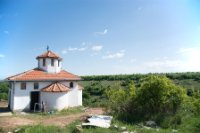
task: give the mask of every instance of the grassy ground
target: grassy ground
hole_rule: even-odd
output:
[[[120,126],[117,128],[112,127],[108,129],[95,127],[85,127],[81,128],[81,131],[84,133],[120,133],[123,131],[120,128],[121,126],[125,126],[129,132],[132,131],[136,131],[138,133],[156,133],[154,132],[161,133],[171,133],[176,130],[170,129],[156,129],[142,128],[138,126],[129,124],[125,124],[121,122],[115,122],[112,124]],[[20,128],[20,132],[19,130],[18,133],[76,133],[78,132],[76,126],[81,124],[81,122],[80,121],[76,121],[67,126],[62,128],[55,126],[45,126],[41,125],[29,126],[25,126]],[[177,131],[175,132],[179,132],[181,133],[183,132]]]
[[[84,107],[82,106],[78,107],[76,107],[64,109],[60,111],[55,110],[50,112],[46,112],[42,113],[44,112],[32,113],[28,113],[28,112],[24,114],[22,114],[14,112],[13,115],[14,116],[21,118],[36,119],[36,120],[39,119],[43,119],[55,117],[61,116],[65,116],[73,114],[83,113],[84,111]]]
[[[166,129],[160,128],[154,129],[143,126],[142,127],[143,123],[138,123],[130,124],[132,123],[127,123],[113,119],[111,128],[107,129],[95,127],[88,127],[78,128],[81,129],[83,133],[120,133],[122,132],[120,127],[126,126],[128,132],[132,131],[136,131],[138,133],[171,133],[175,132],[180,133],[199,133],[200,123],[199,118],[193,115],[186,113],[187,114],[183,114],[184,116],[181,125],[178,125],[174,127],[170,127]],[[60,116],[62,117],[66,115],[70,115],[74,116],[77,114],[81,113],[82,109],[82,108],[78,107],[80,108],[72,108],[68,110],[64,110],[60,112],[57,112],[57,114],[48,115],[46,114],[35,114],[28,116],[24,116],[27,118],[34,119],[38,119],[42,118],[43,119],[47,119],[50,117],[56,118],[47,120],[51,123],[47,124],[41,123],[27,125],[25,126],[19,126],[13,130],[11,131],[17,131],[17,133],[76,133],[77,131],[76,125],[81,125],[82,122],[80,118],[72,121],[72,123],[68,124],[64,124],[64,126],[60,126],[58,125],[52,124],[52,121],[60,121]],[[114,125],[116,125],[120,128],[115,128]],[[0,129],[0,133],[2,132],[3,133],[3,129]],[[65,117],[66,121],[68,121],[67,117]]]
[[[85,127],[81,128],[81,131],[84,133],[121,133],[122,131],[120,128],[120,127],[125,126],[129,132],[134,131],[135,131],[138,133],[171,133],[175,132],[180,133],[199,133],[199,131],[194,129],[195,128],[191,128],[190,125],[182,125],[178,130],[172,129],[159,129],[161,128],[153,129],[154,128],[141,127],[136,125],[126,124],[121,122],[117,122],[117,121],[112,124],[114,125],[118,125],[119,128],[112,127],[108,129],[101,128],[97,127]],[[27,126],[21,127],[19,133],[76,133],[78,132],[76,126],[81,124],[81,122],[80,121],[76,121],[67,126],[62,128],[55,126],[43,126],[43,125]]]

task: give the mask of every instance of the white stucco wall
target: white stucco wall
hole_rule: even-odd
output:
[[[81,106],[82,106],[82,90],[79,90],[78,93],[78,105]]]
[[[56,109],[60,110],[65,108],[70,107],[81,106],[82,104],[82,90],[79,90],[78,87],[78,83],[76,82],[72,82],[74,83],[74,87],[70,89],[70,91],[66,93],[67,92],[57,93],[45,92],[41,92],[41,100],[45,102],[47,106],[47,108],[51,110]],[[63,84],[67,86],[69,86],[69,83],[71,82],[60,82]]]
[[[34,82],[26,82],[26,90],[21,90],[21,82],[16,82],[15,84],[14,99],[14,104],[12,108],[14,109],[12,110],[29,110],[30,108],[30,93],[33,91],[40,91],[40,89],[51,84],[51,82],[39,82],[39,89],[35,90],[34,87]]]
[[[45,102],[45,104],[47,108],[47,110],[52,110],[54,109],[61,110],[68,107],[68,96],[67,92],[59,92],[57,93],[53,92],[55,93],[49,92],[41,92],[41,101]]]
[[[82,90],[79,90],[78,87],[78,83],[76,82],[72,82],[74,83],[74,87],[75,88],[71,89],[72,90],[68,92],[68,101],[71,101],[69,102],[68,102],[68,106],[71,107],[78,106],[82,106]],[[64,85],[69,86],[69,83],[71,82],[63,82],[63,84],[66,84]]]
[[[45,58],[46,60],[46,64],[47,65],[43,66],[43,58],[39,58],[38,61],[38,68],[39,68],[50,73],[57,73],[61,71],[62,66],[62,62],[60,61],[59,67],[58,64],[58,59],[54,59],[54,66],[51,66],[51,58]]]
[[[79,90],[78,87],[78,83],[76,82],[72,82],[74,83],[74,87],[70,89],[70,91],[66,93],[66,92],[57,93],[53,92],[40,92],[40,102],[45,101],[47,104],[47,108],[52,109],[56,109],[60,110],[67,107],[71,107],[78,106],[82,105],[82,90]],[[53,82],[38,82],[39,84],[39,89],[35,90],[34,89],[34,82],[26,82],[26,90],[21,90],[21,82],[13,82],[13,87],[11,90],[11,104],[10,106],[11,110],[15,111],[16,110],[29,110],[30,108],[30,100],[31,102],[30,93],[33,91],[41,91],[39,90],[51,84]],[[65,85],[68,86],[69,86],[70,81],[68,82],[66,81],[61,83]]]

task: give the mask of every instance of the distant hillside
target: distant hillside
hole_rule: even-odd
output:
[[[127,74],[111,75],[99,75],[87,76],[83,76],[81,77],[85,80],[83,81],[92,81],[90,80],[94,81],[107,80],[111,81],[116,80],[128,80],[126,79],[134,80],[138,80],[145,77],[149,75],[166,75],[166,77],[170,78],[168,79],[176,80],[176,79],[180,80],[189,79],[200,80],[200,72],[185,72],[181,73],[157,73],[141,74]]]
[[[80,82],[84,87],[90,85],[91,82],[97,81],[101,82],[102,85],[105,86],[111,85],[117,82],[119,83],[128,80],[134,80],[136,86],[140,86],[139,82],[141,79],[153,74],[154,75],[164,75],[173,81],[174,81],[174,83],[183,87],[187,89],[188,90],[192,89],[193,90],[200,90],[200,72],[187,72],[183,73],[158,73],[140,74],[130,74],[112,75],[100,75],[86,76],[82,76],[83,80],[83,81]]]

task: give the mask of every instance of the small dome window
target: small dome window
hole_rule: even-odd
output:
[[[44,57],[43,60],[43,66],[46,66],[46,61]]]
[[[74,85],[73,82],[70,82],[69,86],[71,87],[69,88],[73,88]]]
[[[51,59],[51,66],[54,66],[54,59]]]
[[[58,60],[58,67],[60,67],[60,60]]]

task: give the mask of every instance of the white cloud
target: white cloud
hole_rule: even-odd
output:
[[[106,28],[103,33],[103,34],[107,34],[108,30]]]
[[[121,52],[122,53],[123,53],[127,50],[123,49],[119,51]]]
[[[190,48],[183,48],[178,51],[180,55],[182,57],[183,65],[184,63],[184,68],[185,70],[196,71],[200,71],[200,47],[194,47]]]
[[[99,54],[97,53],[93,53],[89,55],[91,56],[94,57],[92,56],[97,56]]]
[[[177,53],[183,53],[192,52],[197,50],[199,49],[193,48],[183,48],[179,49]]]
[[[62,50],[62,54],[64,54],[68,53],[67,50]]]
[[[137,61],[136,59],[130,59],[130,62],[133,63]]]
[[[75,51],[79,49],[77,48],[70,48],[72,47],[68,48],[68,51]]]
[[[85,46],[86,44],[86,42],[82,42],[82,44],[80,45]]]
[[[108,33],[108,29],[103,30],[105,31],[99,32],[94,32],[95,35],[106,35]]]
[[[60,52],[63,54],[65,54],[69,52],[74,52],[78,51],[81,52],[86,50],[87,48],[88,47],[83,47],[79,48],[75,47],[69,47],[68,49],[64,49]]]
[[[200,61],[199,58],[200,60],[200,46],[199,48],[197,47],[195,48],[182,48],[176,53],[179,53],[185,60],[190,61],[195,61],[195,64]]]
[[[119,51],[121,52],[114,53],[110,53],[102,57],[104,59],[119,59],[123,58],[125,54],[123,53],[125,52]]]
[[[5,56],[6,55],[0,54],[0,58],[4,58]]]
[[[189,48],[182,48],[177,51],[177,56],[173,58],[166,57],[160,58],[155,58],[155,59],[151,61],[147,61],[141,65],[141,69],[142,68],[147,71],[152,72],[178,72],[195,71],[200,71],[200,47],[193,47]]]
[[[78,51],[85,51],[86,49],[86,47],[81,47],[83,48],[79,48]]]
[[[159,69],[164,68],[174,67],[174,68],[179,66],[183,63],[179,60],[159,60],[155,61],[150,61],[145,63],[144,62],[145,66]]]
[[[88,48],[85,47],[79,48],[74,47],[76,48],[70,48],[72,47],[68,48],[68,51],[84,51]]]
[[[92,46],[91,50],[92,48],[92,52],[93,51],[97,52],[102,50],[103,46],[99,45],[95,45],[97,46]]]
[[[9,31],[5,30],[4,29],[4,34],[9,34]]]

